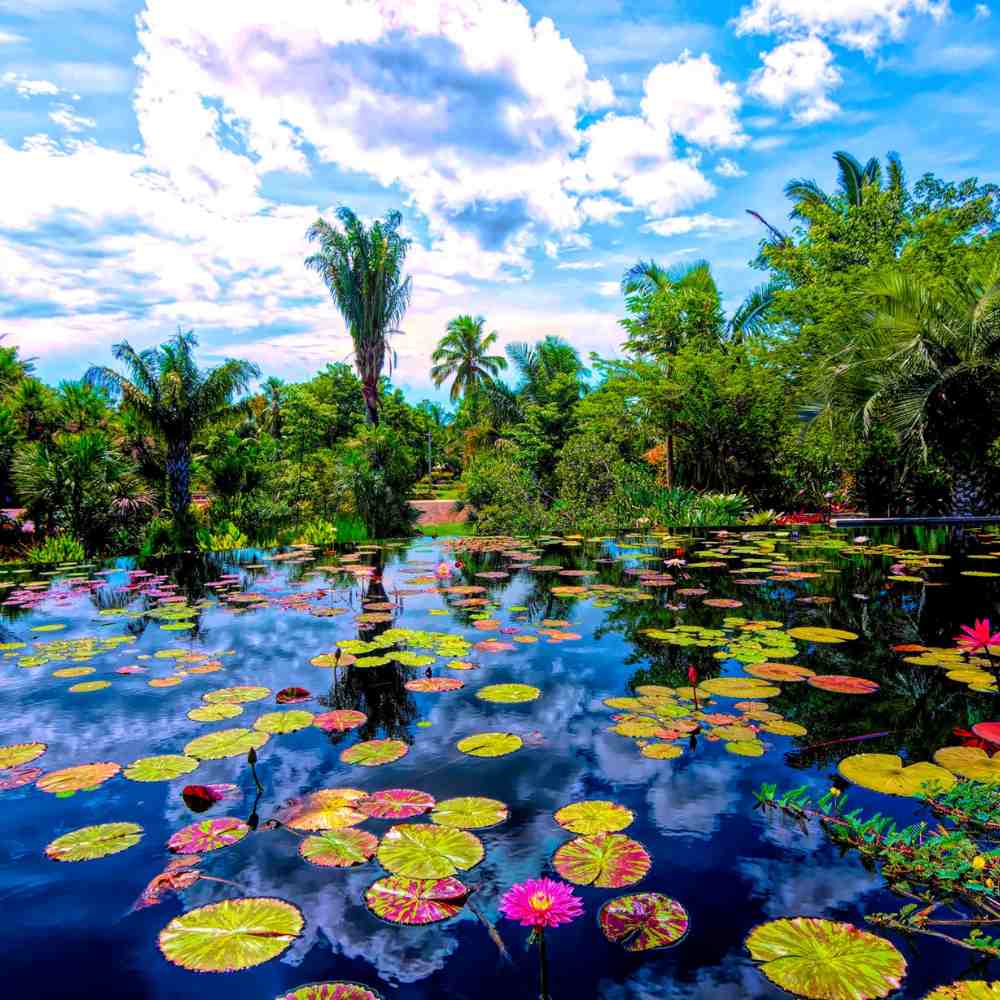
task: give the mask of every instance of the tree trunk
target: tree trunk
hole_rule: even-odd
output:
[[[666,487],[668,490],[672,490],[674,486],[674,438],[673,434],[668,434],[666,439],[665,454],[665,465]]]
[[[363,396],[366,407],[368,420],[371,426],[376,427],[379,425],[379,406],[377,386],[377,381],[365,379],[362,386]]]
[[[180,536],[179,540],[185,543],[193,539],[193,521],[190,510],[191,502],[190,480],[192,464],[189,441],[168,443],[166,461],[168,500],[174,524]]]

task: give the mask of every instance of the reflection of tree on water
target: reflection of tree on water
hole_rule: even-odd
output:
[[[367,717],[366,723],[354,732],[360,740],[382,738],[401,739],[411,744],[413,738],[409,728],[418,715],[415,702],[404,686],[410,675],[407,669],[398,664],[393,663],[382,666],[366,668],[346,667],[333,667],[333,681],[327,695],[319,699],[320,703],[331,709],[349,709],[363,712]],[[380,548],[374,558],[375,573],[368,578],[362,594],[362,603],[388,603],[390,599],[384,586],[382,552]],[[392,621],[359,626],[358,639],[369,642],[392,626]],[[349,734],[329,733],[330,741],[335,744],[340,742]]]

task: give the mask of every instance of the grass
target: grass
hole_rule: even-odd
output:
[[[473,526],[467,522],[444,522],[446,523],[417,525],[414,530],[424,535],[431,537],[460,536],[468,536],[473,534]]]

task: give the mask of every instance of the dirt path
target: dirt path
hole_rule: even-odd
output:
[[[459,511],[456,502],[451,500],[413,500],[410,505],[420,512],[416,524],[425,525],[433,525],[447,523],[465,522],[468,517],[468,510]]]

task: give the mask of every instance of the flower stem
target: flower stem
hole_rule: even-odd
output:
[[[538,942],[540,961],[540,1000],[550,1000],[548,981],[548,969],[546,945],[544,927],[539,928],[539,944]]]

